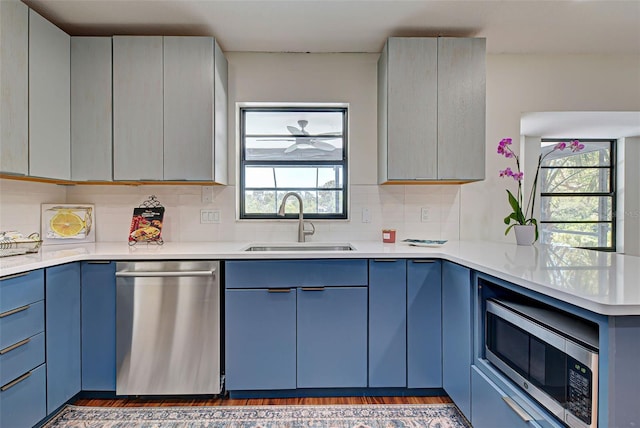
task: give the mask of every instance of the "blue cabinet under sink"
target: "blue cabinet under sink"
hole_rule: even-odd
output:
[[[324,260],[226,261],[225,266],[225,337],[226,387],[232,397],[244,391],[269,390],[291,390],[313,388],[350,388],[367,386],[367,260]]]

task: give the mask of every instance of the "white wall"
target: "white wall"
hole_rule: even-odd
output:
[[[486,181],[461,185],[461,238],[513,242],[514,236],[505,236],[503,219],[509,212],[505,189],[510,184],[515,191],[515,185],[498,177],[498,170],[505,167],[504,158],[496,154],[497,143],[504,137],[510,137],[519,142],[521,114],[526,112],[573,111],[640,111],[640,56],[602,55],[487,55],[487,82]]]
[[[346,102],[350,104],[350,137],[351,221],[316,222],[317,232],[312,239],[317,241],[379,239],[382,227],[398,228],[398,238],[411,237],[454,239],[459,238],[514,242],[513,236],[505,237],[502,220],[508,213],[504,181],[499,179],[497,171],[504,168],[503,160],[495,152],[498,141],[507,135],[518,141],[521,113],[532,111],[610,111],[640,111],[640,56],[615,56],[489,55],[487,59],[487,178],[484,182],[453,186],[376,186],[376,54],[321,54],[237,53],[229,52],[229,169],[231,186],[215,186],[213,204],[201,204],[199,186],[62,186],[1,180],[0,213],[0,229],[17,229],[27,232],[40,225],[35,208],[42,202],[96,203],[97,239],[103,241],[124,241],[129,227],[132,209],[153,193],[167,208],[164,238],[173,241],[246,240],[296,240],[296,225],[291,221],[235,221],[235,152],[235,101],[281,101]],[[222,210],[222,223],[215,225],[199,225],[199,212],[202,207]],[[362,207],[371,209],[372,223],[361,223]],[[430,222],[420,223],[420,207],[430,208]]]
[[[41,203],[64,203],[66,199],[66,188],[63,186],[59,186],[51,184],[25,181],[9,180],[0,179],[0,231],[9,231],[14,230],[20,232],[25,236],[35,232],[40,232]]]

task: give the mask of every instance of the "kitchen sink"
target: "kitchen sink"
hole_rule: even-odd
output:
[[[252,245],[246,248],[244,251],[317,251],[351,251],[356,250],[349,244],[334,244],[314,243],[314,244],[298,243],[300,244],[293,243],[289,244],[262,244]]]

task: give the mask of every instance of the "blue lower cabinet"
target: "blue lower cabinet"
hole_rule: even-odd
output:
[[[116,357],[115,353],[116,341],[116,305],[115,262],[81,262],[81,300],[82,306],[81,310],[82,366],[82,389],[88,391],[116,391]]]
[[[30,371],[25,373],[2,387],[0,391],[0,427],[5,428],[30,428],[45,417],[47,415],[46,400],[46,365],[43,364]]]
[[[47,382],[47,413],[51,413],[75,395],[81,390],[81,322],[80,305],[81,301],[80,292],[80,263],[71,263],[45,269],[45,280],[46,313],[45,318]]]
[[[407,305],[406,283],[407,277],[405,260],[387,259],[369,260],[369,348],[368,387],[407,387],[407,321],[406,317]]]
[[[33,336],[25,339],[9,347],[0,350],[0,386],[5,385],[25,373],[45,362],[45,336],[43,331]]]
[[[263,390],[296,389],[296,289],[243,289],[225,290],[225,325],[226,333],[225,354],[225,378],[227,390]]]
[[[437,260],[419,260],[407,260],[407,287],[406,300],[407,332],[407,387],[412,388],[442,388],[442,321],[441,276],[441,262]]]
[[[474,366],[471,372],[472,396],[471,421],[474,428],[528,428],[541,426],[532,420],[528,421],[522,418],[534,418],[529,415],[511,398]]]
[[[322,388],[367,387],[367,287],[323,287],[307,289],[298,288],[297,308],[297,388]]]
[[[450,262],[442,262],[442,306],[443,310],[442,323],[443,347],[442,351],[443,387],[467,419],[471,419],[471,375],[472,353],[472,298],[471,273],[469,269]]]

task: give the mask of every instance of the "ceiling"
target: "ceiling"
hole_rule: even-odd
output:
[[[296,52],[380,52],[387,36],[443,36],[486,37],[488,53],[615,54],[640,54],[640,0],[546,0],[542,1],[510,0],[469,0],[198,0],[22,0],[28,5],[71,35],[142,35],[146,34],[181,35],[203,35],[216,37],[224,51]]]

